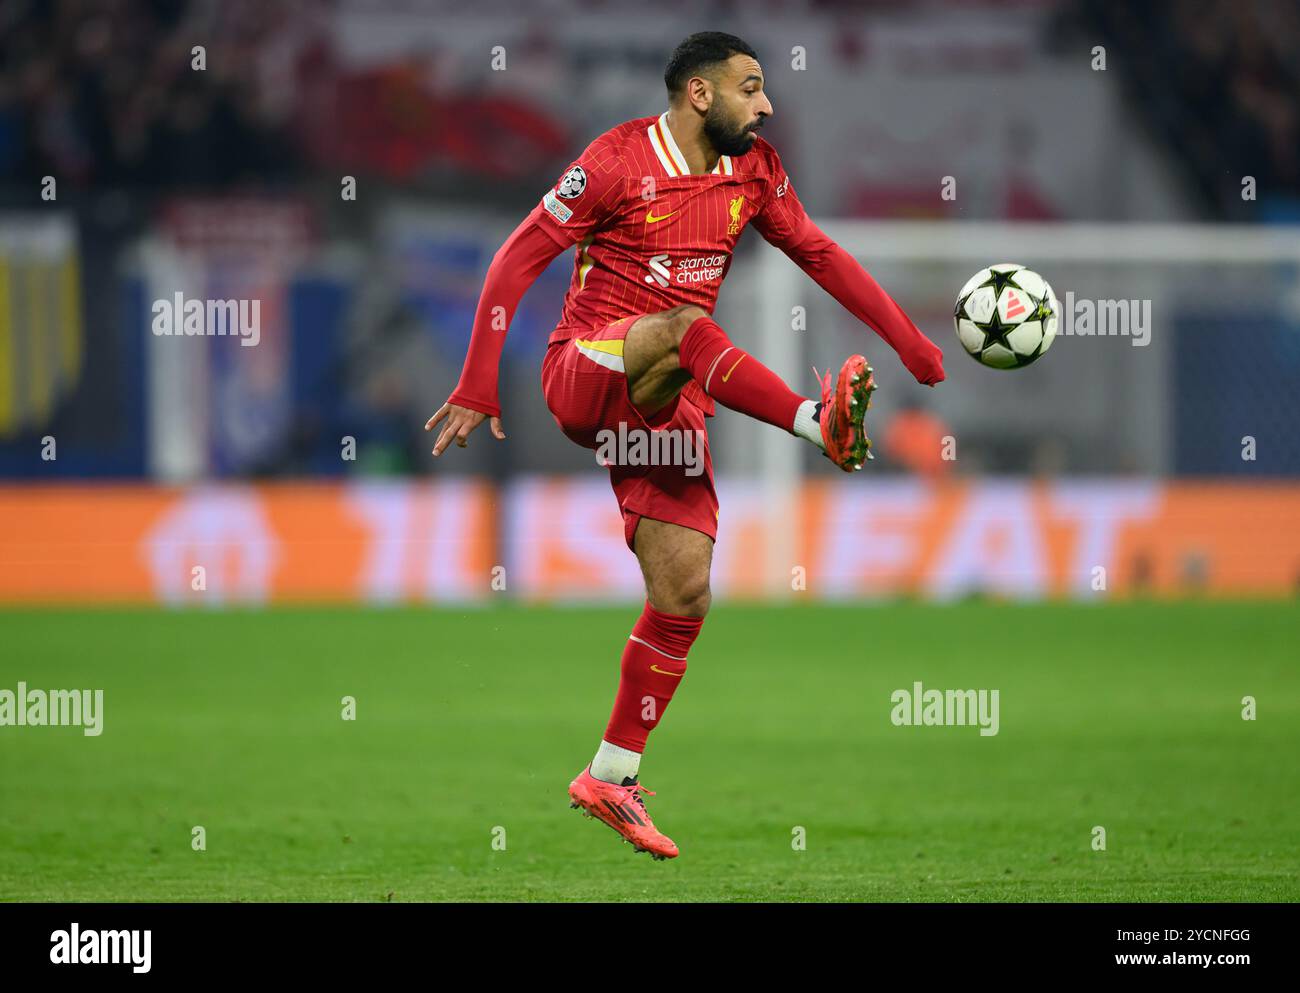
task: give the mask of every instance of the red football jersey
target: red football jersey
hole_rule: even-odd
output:
[[[521,295],[561,248],[576,245],[573,275],[552,344],[594,331],[623,318],[693,303],[711,314],[741,232],[751,220],[768,242],[781,249],[853,315],[873,328],[899,355],[918,381],[931,385],[943,380],[942,354],[852,256],[822,233],[807,216],[774,149],[760,137],[743,157],[721,157],[711,175],[692,175],[667,126],[665,115],[626,122],[598,137],[569,167],[497,253],[488,271],[460,381],[448,402],[498,417],[497,381],[503,334]],[[682,389],[691,401],[711,413],[714,403],[693,380]]]
[[[595,139],[567,169],[530,216],[562,246],[577,245],[573,273],[559,324],[549,340],[559,342],[629,315],[661,311],[690,303],[711,313],[741,232],[751,221],[766,239],[779,247],[798,243],[808,219],[772,146],[759,136],[750,151],[739,157],[722,156],[710,175],[693,175],[668,128],[665,114],[622,123]]]

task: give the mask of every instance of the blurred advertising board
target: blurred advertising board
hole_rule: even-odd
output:
[[[464,603],[506,597],[528,600],[631,601],[643,596],[638,565],[623,544],[621,524],[607,483],[598,477],[524,477],[498,488],[476,480],[274,484],[200,487],[63,484],[0,486],[0,603],[124,603],[208,606],[273,603]],[[774,585],[767,539],[771,520],[762,487],[749,481],[723,479],[719,484],[722,512],[713,573],[715,593],[740,599],[771,595],[775,584],[789,599],[848,600],[907,596],[944,601],[977,594],[1016,600],[1061,597],[1086,600],[1143,596],[1291,597],[1300,587],[1300,483],[1161,483],[1110,479],[1035,482],[1000,478],[938,485],[907,479],[863,485],[825,481],[806,482],[794,504],[792,559]]]

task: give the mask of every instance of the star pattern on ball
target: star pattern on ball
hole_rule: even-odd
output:
[[[1000,344],[1014,354],[1015,350],[1007,339],[1007,334],[1021,325],[1017,323],[1009,324],[1002,324],[996,307],[989,320],[977,325],[986,337],[986,348],[992,344]]]
[[[1034,311],[1027,320],[1034,320],[1045,321],[1054,315],[1054,311],[1049,296],[1045,294],[1042,298],[1037,300],[1037,305]]]
[[[1021,270],[1017,269],[1009,272],[999,272],[991,269],[989,278],[979,285],[994,287],[994,298],[999,299],[1004,289],[1010,286],[1022,292],[1027,292],[1014,280],[1015,275]]]

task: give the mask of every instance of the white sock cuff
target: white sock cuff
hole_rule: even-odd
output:
[[[642,753],[633,751],[614,744],[602,739],[600,748],[613,757],[626,758],[632,760],[639,760]]]
[[[792,433],[807,440],[824,449],[824,443],[819,422],[813,417],[817,404],[811,399],[803,401],[797,410],[792,428]]]
[[[591,775],[602,781],[620,784],[627,778],[634,778],[638,775],[641,753],[623,748],[602,739],[598,750],[591,764]]]

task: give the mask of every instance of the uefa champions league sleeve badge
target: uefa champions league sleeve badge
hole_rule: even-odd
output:
[[[556,191],[559,197],[566,199],[575,199],[583,193],[587,184],[587,178],[584,170],[580,165],[576,165],[567,172],[560,182]]]

